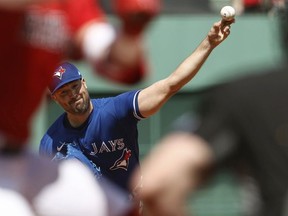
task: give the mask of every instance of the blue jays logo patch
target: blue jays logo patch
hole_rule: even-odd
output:
[[[64,72],[67,70],[61,66],[54,72],[53,76],[54,78],[54,76],[60,79],[61,81]]]
[[[122,153],[121,157],[117,160],[115,162],[110,168],[110,170],[125,169],[123,170],[127,171],[129,164],[129,159],[131,156],[131,150],[129,150],[126,148],[125,148]]]

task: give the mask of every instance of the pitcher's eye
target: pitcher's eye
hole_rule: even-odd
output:
[[[77,83],[79,82],[75,83],[72,87],[73,91],[74,90],[80,89],[81,85],[81,82]]]
[[[61,97],[66,96],[68,94],[67,91],[61,91],[60,94]]]

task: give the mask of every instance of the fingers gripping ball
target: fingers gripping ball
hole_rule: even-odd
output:
[[[230,21],[230,20],[234,19],[235,15],[235,13],[236,13],[234,8],[231,6],[225,6],[221,9],[220,13],[222,17],[222,19],[226,21]]]

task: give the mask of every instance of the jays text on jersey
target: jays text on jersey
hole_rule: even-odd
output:
[[[137,124],[143,117],[140,113],[138,107],[137,98],[139,91],[133,90],[114,97],[96,99],[92,99],[93,106],[93,110],[86,122],[78,128],[74,128],[70,126],[65,113],[60,116],[48,130],[41,141],[40,148],[40,154],[53,158],[60,153],[66,156],[67,150],[67,146],[80,150],[92,163],[94,168],[100,170],[101,174],[105,176],[123,188],[128,189],[128,180],[135,167],[139,165],[139,156],[138,135]]]

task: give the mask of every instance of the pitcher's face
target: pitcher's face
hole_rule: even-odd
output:
[[[68,83],[57,90],[52,96],[53,100],[54,100],[68,113],[75,115],[83,114],[87,112],[89,108],[90,101],[90,97],[88,92],[86,83],[84,79],[80,79],[80,80],[73,81],[69,83]]]

